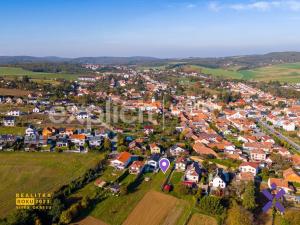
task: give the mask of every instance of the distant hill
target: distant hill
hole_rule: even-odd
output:
[[[63,58],[51,56],[52,57],[42,57],[22,56],[0,56],[0,65],[22,64],[27,63],[62,63],[81,64],[85,64],[89,63],[94,64],[100,64],[111,65],[115,64],[122,65],[130,65],[143,64],[160,63],[165,62],[168,60],[151,57],[142,57],[136,56],[138,57],[90,57],[68,58]]]
[[[0,65],[18,64],[27,63],[55,63],[66,62],[70,60],[71,59],[62,58],[53,56],[45,57],[41,57],[23,56],[0,56]]]
[[[275,52],[261,55],[256,55],[234,56],[214,58],[189,58],[180,60],[186,64],[202,66],[212,68],[233,68],[239,70],[250,69],[272,65],[280,64],[285,63],[291,63],[300,62],[300,52]]]
[[[8,65],[28,63],[60,63],[83,64],[88,63],[110,65],[116,64],[121,65],[160,65],[172,63],[172,66],[180,65],[185,64],[189,64],[213,68],[234,68],[238,70],[251,69],[266,66],[284,63],[289,63],[300,62],[300,52],[275,52],[267,54],[257,55],[231,56],[227,57],[205,58],[196,57],[188,58],[173,58],[163,59],[159,58],[138,56],[132,57],[90,57],[68,58],[63,58],[51,56],[52,57],[43,57],[21,56],[0,56],[0,65]]]

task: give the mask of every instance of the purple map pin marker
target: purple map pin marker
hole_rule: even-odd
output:
[[[170,165],[170,161],[166,158],[162,158],[161,160],[160,158],[159,165],[159,166],[163,173],[167,173],[166,172],[168,169]]]

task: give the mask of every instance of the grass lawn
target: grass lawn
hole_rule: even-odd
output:
[[[144,174],[143,177],[151,177],[150,181],[147,182],[143,180],[141,184],[133,191],[125,195],[118,196],[114,196],[110,194],[103,201],[96,204],[89,214],[91,216],[99,219],[104,222],[108,224],[116,225],[121,224],[125,221],[128,216],[145,195],[150,191],[154,191],[161,192],[160,188],[167,176],[167,174],[165,175],[161,172],[156,174],[150,173]],[[174,209],[178,215],[175,224],[185,224],[189,217],[193,207],[194,203],[192,200],[192,196],[184,196],[180,201],[182,204],[180,204],[178,209]],[[71,199],[80,199],[85,196],[96,192],[99,188],[95,186],[93,182],[92,182],[71,196],[70,195]],[[107,182],[117,180],[115,179],[123,173],[115,170],[112,167],[108,167],[100,177]],[[127,185],[133,181],[137,176],[129,174],[120,181],[121,185]],[[183,173],[174,172],[171,179],[173,184],[179,184],[182,174]],[[174,191],[169,194],[176,197],[180,197],[180,195]],[[183,204],[186,206],[182,207],[182,205]]]
[[[0,127],[0,135],[10,134],[13,135],[20,135],[20,136],[25,134],[25,129],[27,128],[23,127]]]
[[[229,159],[209,159],[208,161],[218,164],[225,166],[229,168],[236,168],[234,169],[238,168],[238,167],[241,163],[241,161],[238,161],[237,159],[237,161]]]
[[[14,152],[0,152],[0,159],[0,217],[4,216],[15,208],[15,193],[22,193],[52,192],[83,174],[88,169],[94,166],[99,160],[103,159],[103,155],[94,153],[83,154],[65,153],[50,153],[42,152],[44,153]]]
[[[69,80],[73,80],[77,79],[78,75],[76,74],[55,73],[48,73],[34,72],[20,68],[12,67],[0,67],[0,77],[3,76],[27,76],[34,79],[41,79],[45,80],[50,79],[57,79],[59,78]]]
[[[156,174],[146,174],[143,176],[151,177],[151,180],[147,182],[143,181],[137,188],[134,192],[125,195],[119,196],[109,196],[108,198],[97,204],[91,213],[91,216],[98,218],[107,223],[115,225],[120,224],[125,220],[138,203],[149,190],[153,190],[160,191],[160,187],[167,176],[160,172]],[[128,175],[122,182],[126,183],[131,180],[133,175]]]

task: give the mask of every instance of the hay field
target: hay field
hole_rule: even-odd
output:
[[[15,197],[16,193],[52,192],[83,174],[90,168],[91,168],[104,157],[102,155],[90,153],[86,154],[68,153],[28,152],[0,152],[0,217],[4,217],[8,213],[15,208]]]
[[[127,218],[123,224],[124,225],[137,225],[144,224],[142,225],[164,224],[175,224],[182,213],[185,206],[185,204],[181,204],[182,201],[172,196],[157,192],[153,191],[149,191],[138,204]]]

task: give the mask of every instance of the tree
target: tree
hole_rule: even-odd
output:
[[[124,145],[125,141],[124,140],[124,136],[123,135],[119,133],[117,136],[117,145],[119,146]]]
[[[11,225],[21,225],[34,224],[34,214],[29,212],[30,211],[24,210],[17,210],[17,211],[10,215],[7,220],[7,223]]]
[[[261,174],[260,174],[263,180],[268,180],[269,176],[269,169],[267,168],[263,168]]]
[[[60,223],[65,224],[69,224],[72,220],[72,212],[71,214],[70,210],[65,210],[67,211],[63,211],[60,217]]]
[[[252,213],[251,213],[242,207],[240,206],[234,201],[231,208],[228,211],[226,223],[228,225],[252,225],[253,223],[253,217]]]
[[[119,146],[118,145],[117,150],[118,152],[122,152],[128,149],[127,148],[127,147],[123,145]]]
[[[255,197],[255,187],[253,182],[251,180],[246,187],[245,191],[242,196],[242,203],[245,208],[249,210],[253,210],[256,206]]]
[[[64,207],[63,203],[58,199],[54,199],[53,203],[52,204],[51,211],[50,209],[49,215],[52,216],[52,220],[53,222],[57,222]]]
[[[217,197],[213,196],[204,196],[204,197],[200,199],[198,206],[200,209],[205,211],[210,214],[217,215],[219,215],[223,213],[224,209],[223,205],[221,203],[221,199]]]
[[[209,166],[209,161],[207,160],[203,160],[202,163],[203,168],[207,170],[208,170]]]
[[[104,140],[103,147],[105,151],[107,151],[111,149],[111,143],[110,139],[106,138]]]
[[[92,200],[88,197],[90,196],[84,196],[81,201],[80,203],[82,208],[84,209],[88,208],[91,201]]]

